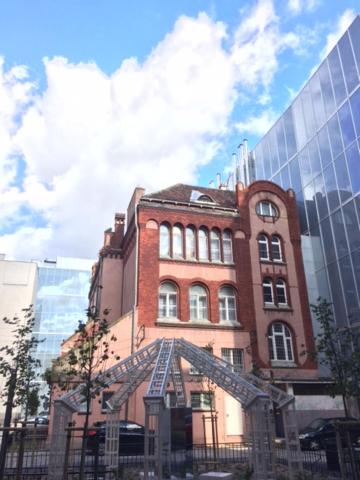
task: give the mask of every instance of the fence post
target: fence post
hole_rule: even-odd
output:
[[[22,476],[22,471],[24,452],[24,447],[26,432],[26,428],[23,423],[23,425],[20,432],[20,441],[18,455],[17,461],[16,480],[21,480]]]
[[[71,421],[66,429],[67,433],[66,437],[65,454],[64,461],[63,476],[63,480],[67,480],[68,470],[69,457],[71,441],[72,437],[72,433],[71,426],[72,428],[73,424]]]
[[[98,480],[98,476],[99,458],[99,448],[100,436],[100,432],[99,430],[98,435],[96,435],[96,446],[94,462],[94,480]]]

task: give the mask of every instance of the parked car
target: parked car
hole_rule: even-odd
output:
[[[47,415],[39,415],[37,416],[27,418],[26,422],[25,423],[25,419],[19,419],[18,422],[19,425],[26,423],[26,426],[49,425],[49,420]]]
[[[119,455],[143,454],[144,452],[145,427],[135,422],[122,420],[119,423]],[[89,454],[95,454],[98,448],[99,453],[103,455],[105,448],[106,422],[96,422],[93,427],[88,430],[87,441],[87,450]]]
[[[340,422],[343,424],[349,423],[349,429],[352,441],[356,446],[360,441],[360,424],[355,418],[349,417],[337,417],[335,418],[319,418],[314,420],[306,427],[300,431],[299,437],[301,449],[306,450],[316,450],[323,449],[326,444],[333,443],[335,444],[336,431],[334,422]],[[353,422],[358,422],[354,426]]]

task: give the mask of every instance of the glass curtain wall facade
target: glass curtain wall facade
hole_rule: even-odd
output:
[[[35,306],[35,324],[34,333],[42,342],[37,345],[36,357],[41,363],[41,372],[51,366],[51,360],[59,356],[61,342],[71,335],[77,327],[79,320],[86,320],[86,311],[88,303],[89,282],[93,260],[58,257],[56,262],[47,261],[38,264],[38,285]]]
[[[300,217],[304,260],[310,298],[313,303],[320,294],[333,302],[337,325],[352,325],[360,322],[360,152],[360,19],[358,15],[352,24],[282,116],[251,152],[254,163],[256,179],[269,179],[287,189],[291,187],[296,193]]]

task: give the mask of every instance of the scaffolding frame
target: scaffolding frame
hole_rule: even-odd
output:
[[[166,423],[165,410],[167,384],[172,381],[176,397],[177,406],[186,406],[185,389],[180,358],[184,359],[222,389],[240,402],[245,409],[251,461],[255,480],[273,480],[275,475],[274,433],[273,403],[277,404],[282,413],[284,424],[290,478],[293,479],[298,472],[302,471],[302,463],[296,419],[294,398],[265,380],[250,374],[241,374],[234,372],[233,365],[182,338],[165,338],[156,340],[108,369],[97,378],[106,386],[94,390],[93,394],[116,383],[121,384],[107,403],[107,412],[105,454],[107,467],[115,471],[118,469],[119,455],[119,423],[121,407],[141,384],[151,376],[144,400],[145,414],[144,467],[144,479],[155,478],[161,480],[171,475],[170,448],[169,435],[164,434],[164,427]],[[78,411],[82,400],[81,394],[82,384],[54,402],[54,418],[50,449],[49,472],[49,480],[62,480],[64,460],[61,454],[65,449],[66,436],[65,430],[74,412]]]

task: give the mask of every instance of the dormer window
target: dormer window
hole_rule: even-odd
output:
[[[202,195],[196,200],[200,202],[214,203],[214,201],[208,196],[206,195]]]
[[[260,201],[256,206],[256,213],[261,216],[273,217],[277,217],[279,216],[278,211],[274,204],[268,201]]]

